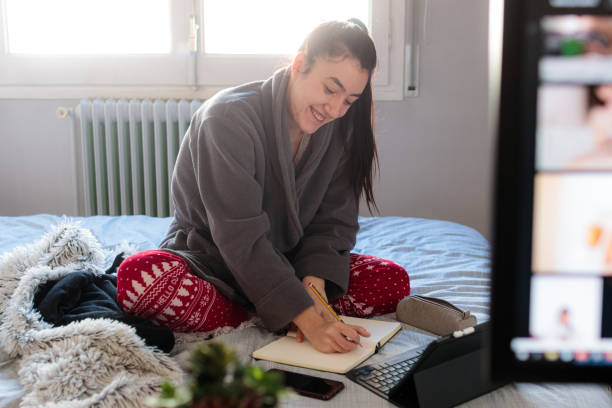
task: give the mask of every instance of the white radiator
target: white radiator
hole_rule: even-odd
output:
[[[76,128],[82,147],[82,158],[84,205],[85,215],[119,215],[144,214],[152,216],[165,217],[172,215],[173,211],[169,193],[172,172],[181,141],[189,125],[191,117],[200,105],[201,101],[145,100],[82,100],[75,110],[77,119]]]

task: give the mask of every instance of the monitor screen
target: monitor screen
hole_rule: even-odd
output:
[[[495,348],[502,356],[493,356],[493,371],[519,379],[580,380],[612,378],[612,1],[582,0],[519,1],[505,7],[504,43],[499,128],[495,216],[492,311]]]

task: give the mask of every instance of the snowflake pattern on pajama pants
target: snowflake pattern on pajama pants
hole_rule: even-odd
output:
[[[193,275],[187,263],[177,255],[161,250],[151,250],[137,253],[123,261],[117,272],[117,301],[126,312],[152,320],[177,332],[187,332],[208,331],[225,326],[236,327],[249,317],[247,310],[225,297],[212,284]],[[349,285],[347,294],[331,302],[331,306],[339,313],[347,316],[366,317],[394,312],[398,302],[410,294],[410,283],[408,274],[403,267],[389,260],[369,255],[351,254]]]

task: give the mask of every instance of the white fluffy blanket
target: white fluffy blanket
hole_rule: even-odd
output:
[[[105,254],[100,244],[90,232],[77,224],[66,221],[54,228],[38,241],[30,245],[18,248],[0,258],[0,347],[19,363],[19,380],[25,391],[20,407],[126,407],[141,406],[146,397],[158,391],[164,379],[179,381],[182,377],[182,371],[177,363],[166,355],[145,345],[132,328],[122,323],[106,319],[88,319],[60,327],[55,327],[43,321],[41,316],[33,307],[33,299],[38,286],[49,280],[55,280],[74,271],[90,270],[102,274],[105,261]]]

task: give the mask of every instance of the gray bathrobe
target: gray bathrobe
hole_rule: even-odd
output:
[[[326,293],[331,301],[347,292],[349,273],[349,251],[354,247],[358,225],[358,203],[349,181],[347,168],[346,135],[340,134],[337,123],[333,122],[321,127],[312,137],[302,157],[294,168],[291,155],[286,97],[289,74],[288,69],[281,69],[266,81],[255,82],[222,91],[205,103],[195,114],[180,148],[172,180],[172,195],[175,208],[174,219],[160,247],[180,255],[188,262],[196,275],[212,283],[230,299],[256,311],[268,329],[277,330],[284,327],[297,315],[313,304],[300,279],[312,274],[326,280]]]

